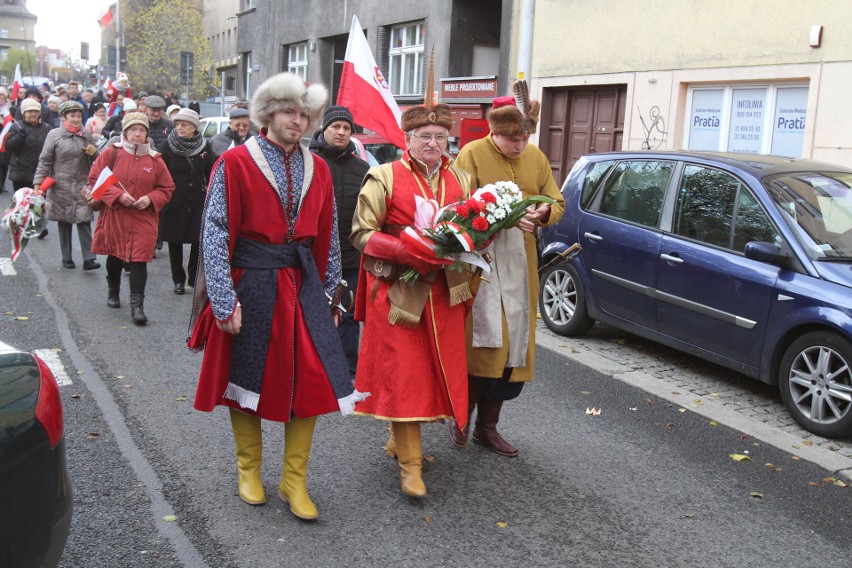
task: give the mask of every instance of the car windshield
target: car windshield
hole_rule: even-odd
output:
[[[852,261],[852,173],[844,172],[796,172],[779,175],[765,180],[764,184],[786,222],[794,231],[798,239],[813,260],[830,261]]]

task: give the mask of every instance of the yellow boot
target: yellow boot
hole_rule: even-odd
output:
[[[396,445],[396,453],[401,472],[401,489],[404,494],[414,497],[422,497],[426,495],[426,488],[422,478],[422,459],[421,428],[419,422],[392,422],[392,432]]]
[[[285,426],[285,440],[284,461],[281,480],[279,486],[279,496],[282,500],[290,505],[291,512],[297,517],[304,520],[313,520],[318,518],[318,511],[308,495],[306,487],[307,464],[310,453],[316,417],[301,419],[293,417]]]
[[[238,483],[240,499],[251,505],[261,505],[265,503],[266,499],[260,473],[262,458],[262,442],[261,421],[259,417],[247,414],[231,407],[230,413],[232,428],[236,444],[236,454],[238,461]]]
[[[389,433],[389,437],[387,442],[384,448],[388,456],[395,459],[397,457],[396,450],[396,445],[393,432],[392,423],[389,423],[388,426]]]

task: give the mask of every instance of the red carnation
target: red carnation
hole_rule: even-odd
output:
[[[470,199],[464,204],[467,205],[471,212],[477,215],[483,211],[484,203],[475,199]]]
[[[463,217],[467,217],[470,213],[470,211],[469,207],[465,204],[458,204],[455,208],[456,213],[461,216]]]
[[[488,222],[485,218],[481,216],[476,216],[472,221],[472,225],[475,230],[480,231],[484,231],[488,230],[489,226]]]
[[[481,196],[482,201],[486,203],[494,203],[496,202],[496,198],[493,193],[488,192],[484,192]]]

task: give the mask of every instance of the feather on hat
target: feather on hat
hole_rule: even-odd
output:
[[[508,96],[498,97],[493,100],[493,106],[487,117],[490,129],[493,134],[508,136],[528,135],[535,133],[539,117],[540,106],[539,101],[530,99],[526,81],[522,80],[514,83],[512,88],[513,94]]]
[[[311,118],[306,132],[310,132],[318,129],[321,123],[324,107],[328,98],[328,90],[320,83],[306,84],[301,77],[291,73],[284,72],[272,76],[263,82],[256,90],[250,104],[250,114],[252,122],[259,128],[267,127],[275,113],[289,108],[300,108],[306,110]]]

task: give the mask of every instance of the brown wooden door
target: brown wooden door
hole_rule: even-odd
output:
[[[622,149],[624,122],[626,107],[626,86],[614,86],[604,88],[571,88],[545,89],[541,122],[540,146],[548,157],[555,180],[561,184],[581,155]]]

